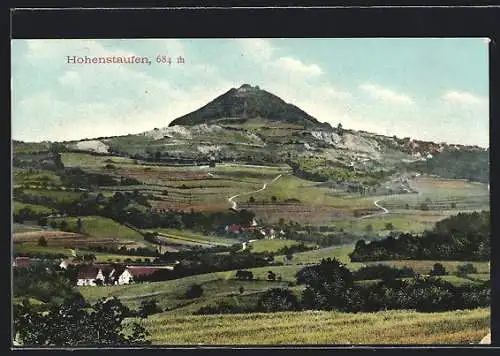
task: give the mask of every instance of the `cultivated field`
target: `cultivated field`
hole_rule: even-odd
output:
[[[490,330],[490,312],[488,308],[472,310],[431,313],[418,313],[410,311],[392,311],[373,313],[359,313],[353,314],[334,312],[313,311],[272,313],[266,314],[257,313],[247,314],[191,316],[160,314],[154,315],[144,320],[135,319],[151,333],[150,337],[154,345],[187,345],[191,344],[220,345],[245,344],[253,345],[280,344],[461,344],[478,343]]]

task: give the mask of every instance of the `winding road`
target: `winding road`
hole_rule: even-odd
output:
[[[357,219],[364,219],[372,217],[384,215],[389,213],[389,210],[379,204],[380,200],[376,200],[375,202],[374,200],[374,205],[380,209],[382,209],[382,212],[380,212],[363,216]]]
[[[241,193],[228,198],[227,201],[231,204],[231,208],[234,210],[238,210],[237,207],[237,202],[233,200],[239,196],[246,195],[260,192],[266,189],[268,184],[274,183],[276,181],[280,178],[281,178],[282,174],[280,174],[274,178],[271,182],[263,184],[262,188],[258,189],[259,190],[243,193]]]

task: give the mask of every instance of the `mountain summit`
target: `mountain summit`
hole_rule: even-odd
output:
[[[277,96],[259,88],[259,86],[252,86],[248,84],[244,84],[237,88],[233,88],[213,100],[206,105],[197,110],[176,119],[171,122],[168,126],[173,126],[180,125],[189,126],[201,124],[229,123],[233,124],[244,123],[250,120],[257,119],[261,121],[279,122],[298,125],[310,128],[323,125],[316,119],[294,105],[287,103]]]

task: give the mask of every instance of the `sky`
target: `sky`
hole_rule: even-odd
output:
[[[237,88],[246,83],[268,91],[297,106],[320,121],[336,126],[341,123],[344,128],[367,131],[386,135],[489,147],[489,107],[488,40],[483,38],[443,38],[269,39],[250,39],[110,39],[100,40],[78,39],[12,40],[12,139],[27,141],[48,141],[71,140],[138,133],[166,126],[174,119],[197,109],[232,88]],[[77,64],[71,60],[88,57],[147,57],[150,63],[104,63]],[[181,56],[185,63],[176,63]],[[160,63],[170,57],[172,62]]]

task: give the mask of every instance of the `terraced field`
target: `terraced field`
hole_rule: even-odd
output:
[[[391,311],[355,314],[317,311],[220,315],[189,316],[181,315],[157,314],[145,319],[135,319],[151,333],[150,337],[154,345],[223,345],[246,344],[252,345],[289,344],[461,344],[478,343],[490,330],[490,310],[481,309],[435,313],[418,313],[410,311]]]

